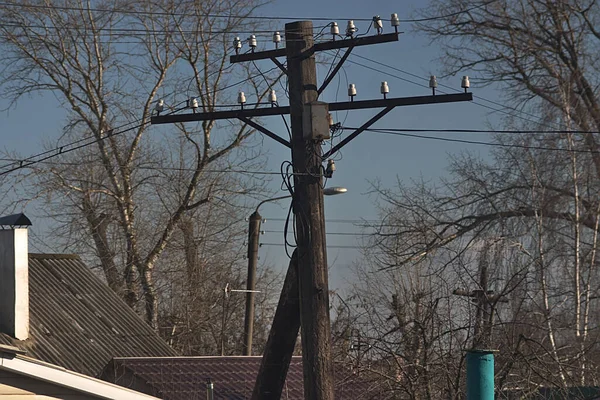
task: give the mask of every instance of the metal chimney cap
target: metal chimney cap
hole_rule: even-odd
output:
[[[29,218],[23,213],[18,213],[20,214],[15,214],[3,217],[0,217],[0,226],[9,226],[13,227],[18,226],[31,226],[32,224]]]

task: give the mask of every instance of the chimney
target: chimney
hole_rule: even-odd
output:
[[[28,237],[27,226],[31,225],[30,220],[23,214],[16,214],[0,218],[0,332],[7,334],[19,340],[26,340],[29,335],[29,292],[28,269]]]

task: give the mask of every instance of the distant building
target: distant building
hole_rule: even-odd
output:
[[[521,389],[506,390],[498,393],[497,399],[502,400],[600,400],[600,387],[593,387],[588,387],[551,388],[546,387],[542,387],[535,390],[519,390]]]

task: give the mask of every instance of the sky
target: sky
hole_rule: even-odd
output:
[[[328,255],[330,267],[330,285],[332,289],[346,287],[352,279],[351,265],[360,261],[359,247],[363,240],[360,224],[347,222],[361,220],[372,221],[378,218],[371,182],[378,180],[385,187],[393,187],[398,180],[407,183],[414,179],[435,182],[445,175],[449,155],[469,150],[486,158],[488,147],[365,132],[345,147],[336,159],[336,171],[328,186],[339,186],[347,188],[347,194],[325,198]],[[406,81],[411,81],[426,85],[429,75],[442,75],[441,48],[422,34],[414,31],[411,23],[403,23],[400,28],[403,33],[398,42],[356,48],[337,79],[333,81],[320,100],[327,101],[347,101],[347,83],[356,83],[359,100],[380,98],[379,88],[382,81],[388,81],[391,97],[430,95],[430,89]],[[7,112],[0,112],[0,142],[3,149],[26,155],[39,152],[45,142],[59,138],[64,114],[52,95],[25,98]],[[471,77],[472,89],[479,104],[470,103],[401,107],[395,109],[376,124],[374,128],[485,129],[489,123],[497,124],[500,116],[479,105],[485,100],[501,101],[494,90],[477,88],[477,77]],[[300,20],[315,17],[331,17],[344,31],[347,19],[368,18],[378,15],[387,20],[393,11],[403,20],[416,17],[416,10],[427,6],[427,1],[389,0],[360,1],[356,0],[302,1],[276,0],[258,12],[264,15],[294,17]],[[288,260],[284,250],[282,230],[289,201],[263,204],[259,211],[266,220],[262,227],[265,232],[261,239],[260,261],[285,270]],[[278,172],[282,162],[291,159],[288,149],[269,139],[264,139],[265,150],[269,156],[266,170]],[[375,109],[336,114],[334,118],[350,128],[359,126],[379,110]],[[264,118],[265,126],[283,136],[287,135],[280,118]],[[438,78],[440,85],[448,85],[460,91],[460,76]],[[280,190],[281,180],[277,178],[270,182],[274,197],[284,195]],[[452,138],[483,140],[491,139],[464,134],[452,134]],[[257,62],[259,68],[269,69],[273,66],[269,60]],[[388,73],[375,72],[352,62],[371,66]],[[359,33],[366,30],[368,22],[357,22]],[[318,70],[318,80],[323,81],[325,69]],[[386,21],[384,29],[388,33],[392,29]],[[385,64],[395,69],[374,64],[373,61]],[[283,20],[277,29],[284,32]],[[0,101],[0,110],[9,105]],[[325,22],[317,21],[314,26],[323,26]],[[424,78],[418,79],[408,73]]]

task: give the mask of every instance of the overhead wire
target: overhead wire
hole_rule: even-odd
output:
[[[437,20],[451,18],[459,15],[466,14],[489,5],[498,1],[499,0],[491,0],[464,10],[461,10],[454,12],[438,16],[426,17],[408,20],[400,20],[400,22],[424,22]]]
[[[0,6],[36,9],[51,9],[69,11],[103,12],[110,13],[136,15],[152,15],[175,16],[190,16],[189,12],[152,11],[138,10],[114,9],[107,9],[88,7],[76,7],[52,5],[28,4],[5,2],[0,2]],[[196,16],[200,16],[212,18],[225,18],[223,19],[235,18],[257,20],[290,20],[294,21],[301,20],[326,21],[345,20],[351,20],[365,22],[372,22],[372,18],[357,17],[334,17],[312,16],[304,16],[300,17],[296,16],[274,16],[252,15],[218,14],[219,13],[197,13]],[[430,21],[444,19],[471,12],[495,2],[499,0],[492,0],[470,8],[442,15],[422,18],[404,19],[399,20],[405,23]],[[390,21],[391,19],[382,18],[382,21]]]
[[[474,95],[475,100],[470,103],[483,107],[492,111],[497,112],[529,122],[536,124],[549,125],[555,125],[540,121],[541,118],[531,113],[487,99],[483,97]],[[347,60],[347,62],[369,69],[400,80],[422,87],[428,88],[428,85],[418,83],[408,79],[352,60]],[[355,57],[363,59],[384,67],[389,68],[408,75],[427,81],[427,78],[405,71],[395,67],[354,54],[349,57]],[[503,109],[500,109],[480,103],[476,100],[480,100],[500,107]],[[458,92],[459,90],[443,84],[439,85]],[[536,121],[518,114],[526,115],[538,119]],[[437,92],[444,93],[441,90]]]
[[[326,222],[335,223],[343,223],[360,225],[364,225],[369,223],[373,223],[374,224],[379,222],[381,222],[375,219],[326,219]],[[285,218],[268,218],[267,221],[270,221],[285,222]],[[372,226],[370,225],[365,225],[368,226]]]
[[[292,255],[287,248],[297,248],[297,242],[295,220],[295,212],[294,208],[295,204],[294,199],[295,194],[294,189],[294,183],[292,178],[289,173],[290,167],[293,173],[293,167],[292,163],[288,161],[283,161],[280,167],[280,170],[282,178],[282,189],[285,189],[290,194],[291,200],[285,220],[283,235],[284,239],[285,250],[287,257],[291,259]],[[290,220],[291,217],[292,219],[293,230],[295,243],[290,243],[288,239],[288,235]]]
[[[445,138],[431,136],[411,134],[409,129],[401,132],[395,131],[367,129],[367,131],[389,134],[394,134],[401,136],[458,143],[476,145],[480,145],[497,147],[545,150],[552,151],[562,151],[578,153],[597,153],[596,151],[590,150],[573,150],[558,148],[547,147],[543,146],[511,144],[494,142],[485,142],[472,140]],[[347,60],[347,62],[399,79],[403,81],[423,87],[427,86],[382,70],[351,60]],[[516,115],[507,111],[488,106],[477,102],[472,102],[480,106],[534,123],[538,123],[520,115]],[[359,55],[358,57],[375,63],[410,75],[422,79],[427,79],[417,75],[406,72],[389,65],[368,59]],[[523,111],[510,107],[482,98],[481,99],[508,109],[517,113],[524,113]],[[553,132],[569,133],[567,131],[554,130]],[[534,132],[542,133],[547,131],[539,130]],[[357,128],[343,128],[346,129],[351,129],[355,130]],[[513,133],[520,133],[514,129]],[[457,132],[463,132],[460,128]],[[425,133],[431,130],[424,130]],[[351,57],[356,56],[352,53]],[[591,134],[596,132],[587,132]],[[507,133],[510,131],[504,131]]]
[[[119,127],[108,130],[108,133],[99,139],[95,138],[83,138],[45,151],[28,157],[24,159],[12,162],[4,165],[0,165],[0,169],[8,169],[4,171],[0,171],[0,177],[20,169],[25,168],[69,152],[73,151],[95,144],[99,140],[103,140],[132,131],[150,124],[150,121],[144,121],[132,127],[123,130],[122,128],[139,122],[142,119],[138,119],[127,123]],[[244,79],[211,92],[211,94],[234,87],[253,79],[259,75],[255,75]],[[173,114],[187,108],[188,107],[182,107],[169,112]],[[271,72],[278,67],[274,67],[265,73]],[[176,103],[180,105],[186,102]],[[16,166],[11,168],[14,164]]]
[[[331,248],[342,249],[356,249],[358,250],[362,249],[361,247],[352,245],[327,245],[327,249],[333,249]],[[260,243],[260,246],[285,246],[285,244],[283,243]]]
[[[403,133],[399,131],[390,131],[383,129],[365,129],[367,131],[384,134],[415,138],[448,142],[476,145],[481,145],[493,147],[516,148],[530,150],[539,150],[559,152],[594,154],[600,154],[600,151],[579,149],[571,149],[550,147],[534,145],[524,145],[511,143],[489,142],[444,137],[423,135],[407,133]]]
[[[462,129],[458,128],[454,129],[437,129],[415,128],[368,128],[367,131],[378,131],[380,130],[394,132],[424,132],[447,133],[470,133],[493,134],[600,134],[600,131],[561,130],[520,130],[516,129],[508,130],[486,129]],[[359,129],[354,127],[344,127],[344,129]]]
[[[428,78],[412,73],[391,65],[352,53],[350,57],[361,59],[372,63],[404,74],[427,82]],[[534,118],[539,119],[539,116],[492,100],[474,94],[475,101],[473,103],[496,111],[500,111],[478,103],[477,103],[476,99],[488,103]],[[374,69],[377,72],[383,73],[396,78],[419,86],[428,88],[428,85],[424,84],[419,84],[413,81],[390,74],[386,72]],[[440,86],[453,91],[460,92],[457,88],[441,83],[438,84]],[[351,59],[350,62],[367,68],[371,68],[362,64],[354,62]],[[529,120],[527,121],[534,122]]]
[[[276,171],[255,170],[241,169],[207,169],[202,172],[209,173],[229,173],[255,175],[281,175],[281,173]],[[193,172],[198,169],[192,168],[174,167],[164,166],[149,166],[135,165],[135,170],[160,171],[189,172]],[[42,164],[60,166],[80,166],[82,163],[74,162],[41,161],[38,163]],[[312,174],[306,173],[296,173],[292,172],[291,175],[298,176],[309,176]],[[20,161],[13,159],[5,159],[8,161]],[[86,165],[94,165],[88,162]],[[101,164],[97,164],[99,167]],[[122,165],[117,167],[123,167]]]
[[[363,236],[368,235],[368,234],[357,232],[326,232],[327,235],[342,236]],[[272,233],[281,234],[282,232],[278,230],[264,230],[261,232],[268,233]]]

